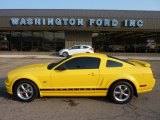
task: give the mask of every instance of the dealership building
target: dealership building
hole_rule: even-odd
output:
[[[160,11],[139,11],[117,10],[92,10],[62,9],[1,9],[0,12],[0,51],[47,51],[51,52],[61,50],[59,49],[70,47],[73,45],[77,45],[81,44],[90,45],[94,47],[96,51],[101,52],[112,52],[135,53],[160,53]]]

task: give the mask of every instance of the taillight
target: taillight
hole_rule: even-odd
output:
[[[89,48],[89,50],[94,51],[94,48]]]

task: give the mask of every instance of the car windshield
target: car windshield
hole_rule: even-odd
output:
[[[135,65],[129,62],[128,61],[128,60],[121,59],[108,55],[107,56],[107,57],[115,59],[129,64],[133,65]]]
[[[66,57],[68,58],[63,59],[56,63],[51,63],[46,67],[50,70],[57,65],[66,60],[70,58],[71,57]]]

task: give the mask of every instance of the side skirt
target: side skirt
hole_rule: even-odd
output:
[[[41,98],[43,96],[106,96],[108,89],[106,88],[64,88],[66,89],[62,88],[57,88],[53,89],[40,89]]]

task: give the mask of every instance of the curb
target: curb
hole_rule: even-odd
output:
[[[0,58],[31,58],[35,59],[33,58],[38,59],[53,59],[51,58],[56,59],[63,59],[64,57],[55,56],[43,55],[0,55]],[[131,59],[146,60],[160,60],[160,57],[146,57],[142,56],[144,57],[138,56],[113,56],[121,59]]]
[[[0,58],[38,58],[51,59],[51,58],[58,59],[63,59],[64,57],[55,56],[43,55],[0,55]]]

